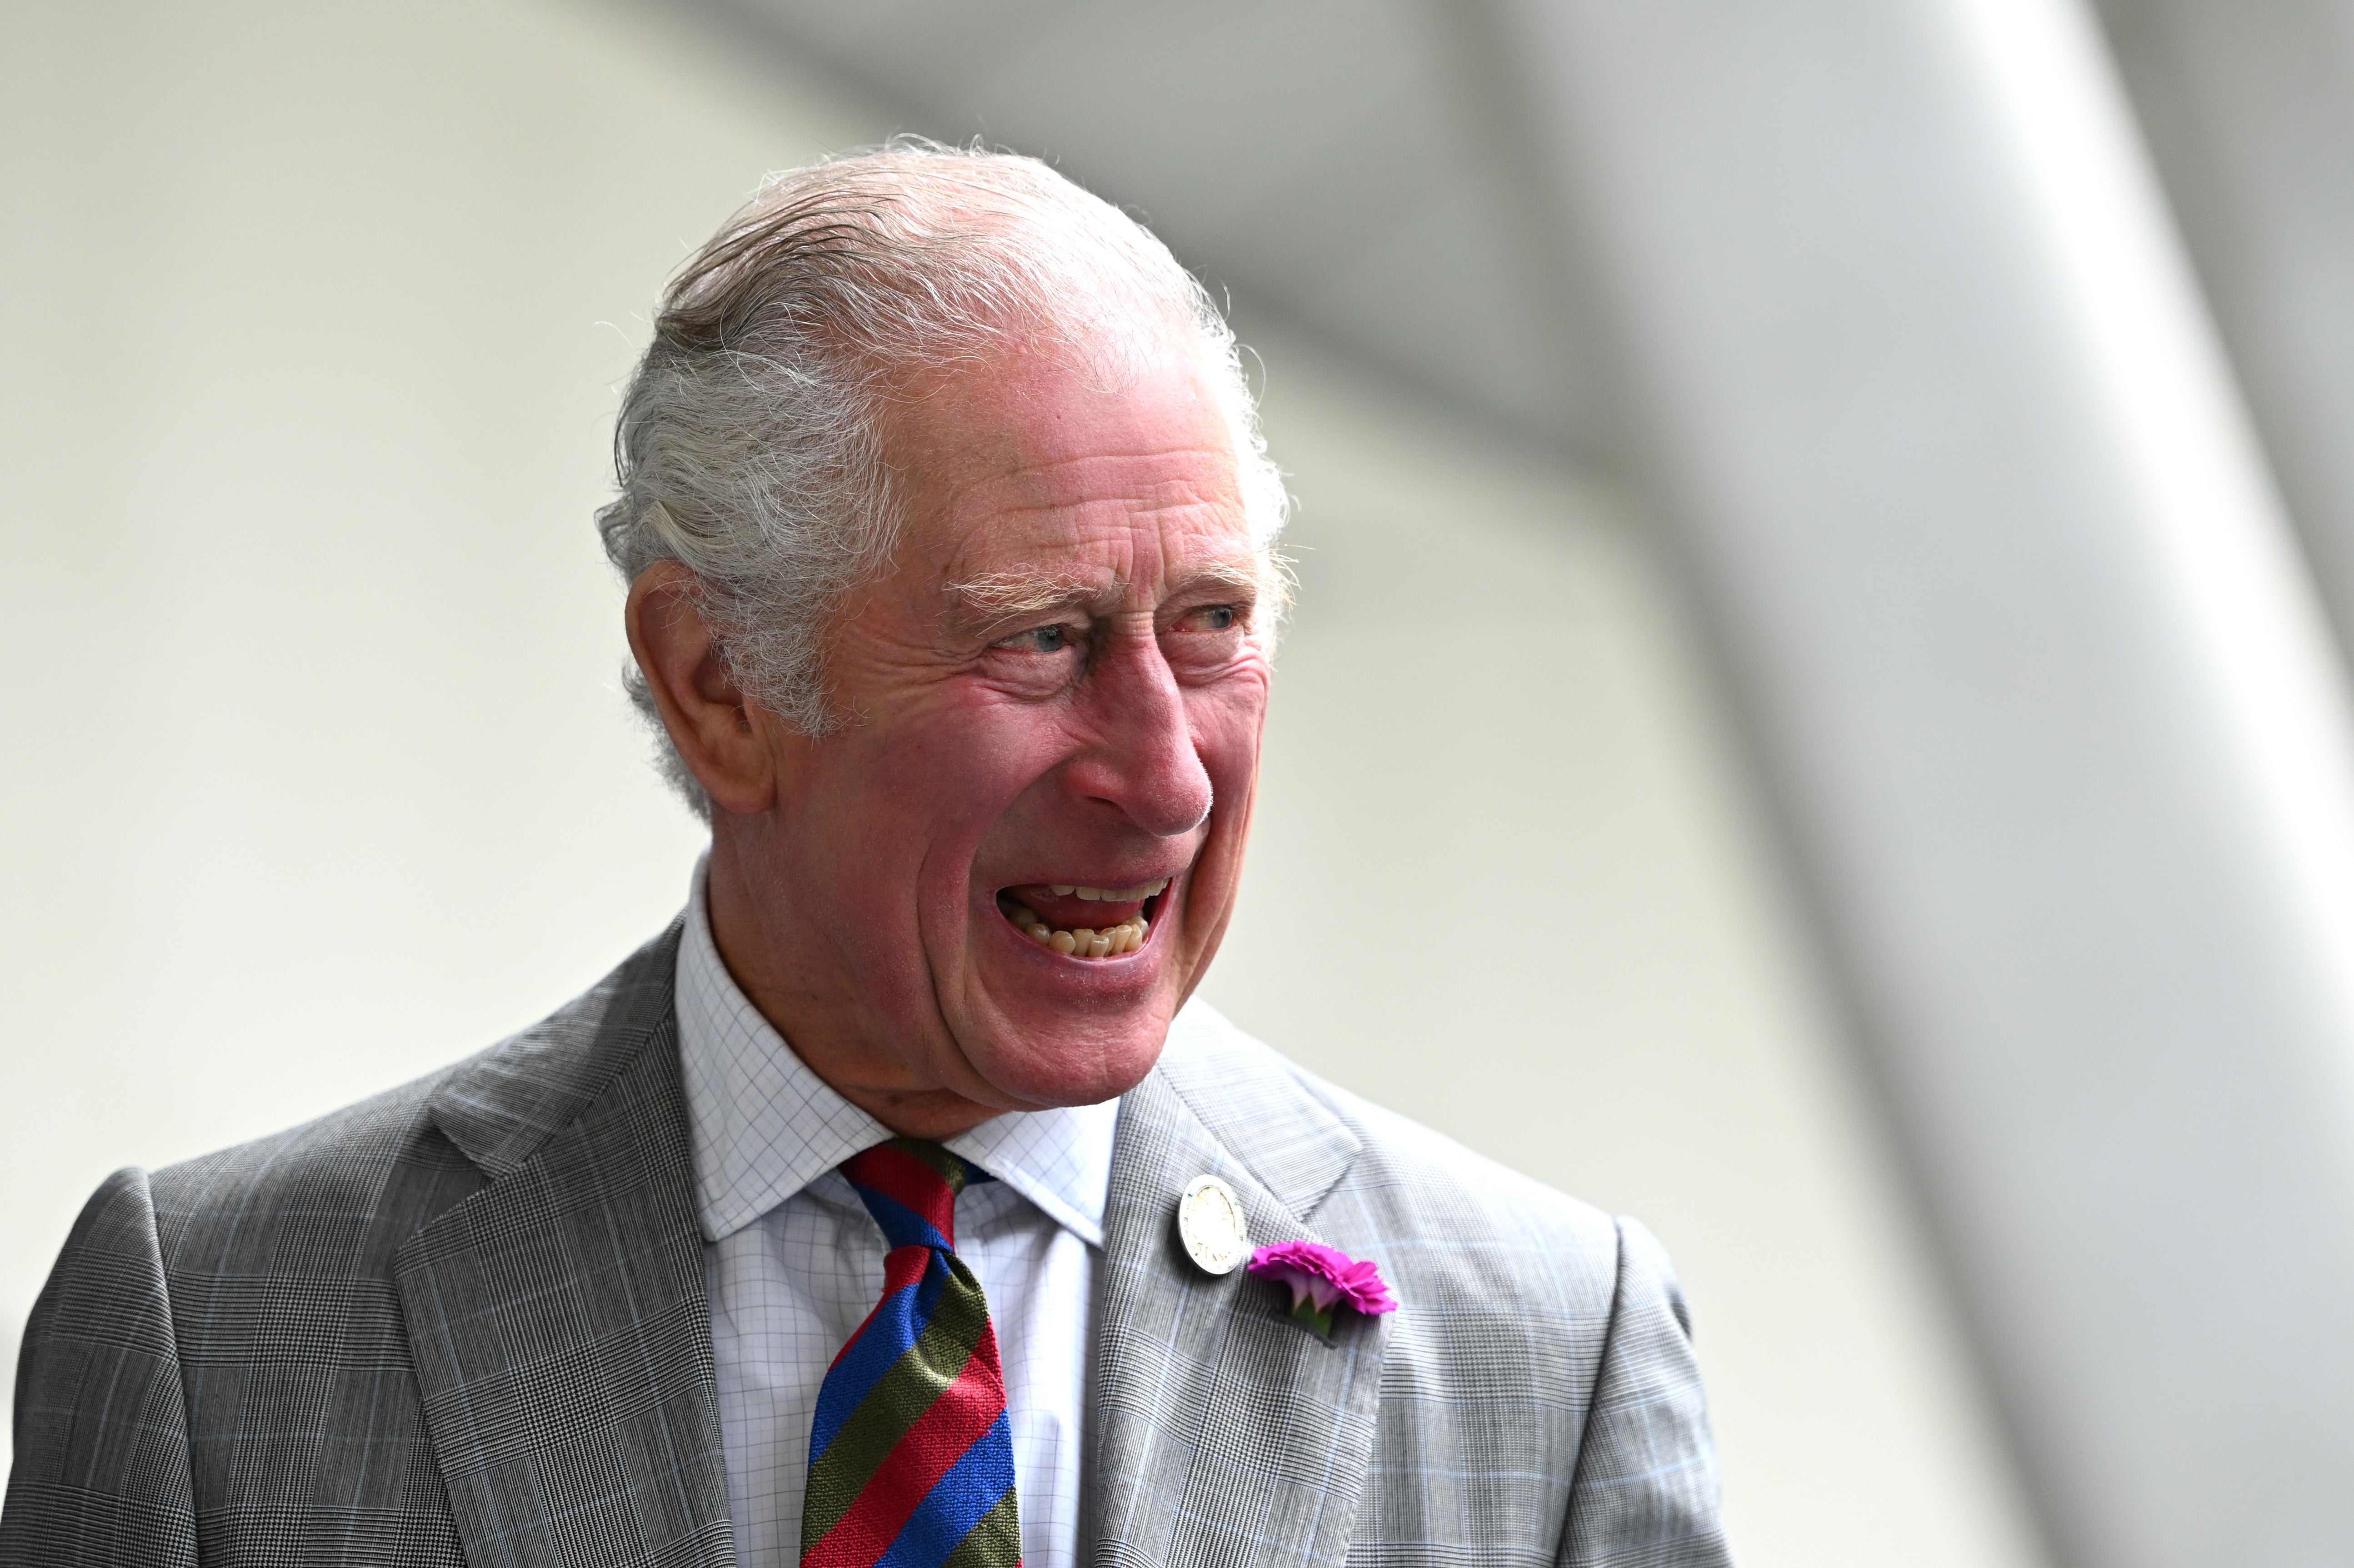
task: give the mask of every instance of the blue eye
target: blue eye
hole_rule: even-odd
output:
[[[1231,628],[1235,622],[1235,612],[1233,607],[1221,605],[1208,608],[1204,613],[1209,624],[1209,630],[1223,630]]]
[[[1069,645],[1071,629],[1064,623],[1027,630],[1002,640],[999,646],[1017,651],[1042,653],[1053,653],[1060,652]]]

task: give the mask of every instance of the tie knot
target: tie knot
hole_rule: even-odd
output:
[[[886,1236],[891,1249],[915,1245],[952,1252],[955,1245],[955,1203],[958,1193],[977,1175],[964,1160],[935,1142],[903,1137],[865,1150],[840,1166]]]

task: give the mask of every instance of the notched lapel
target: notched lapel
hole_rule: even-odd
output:
[[[617,1067],[571,1120],[538,1136],[526,1153],[512,1137],[502,1140],[493,1184],[440,1217],[405,1245],[396,1269],[431,1438],[470,1562],[476,1568],[572,1568],[642,1563],[720,1568],[734,1562],[701,1242],[695,1217],[686,1118],[665,991],[658,1021],[624,1042],[605,1032],[591,1051],[624,1050]],[[607,1018],[609,1029],[643,1021]]]
[[[1374,1438],[1382,1365],[1392,1319],[1345,1319],[1328,1343],[1288,1319],[1280,1290],[1242,1272],[1213,1277],[1192,1266],[1174,1235],[1174,1201],[1191,1177],[1215,1174],[1235,1188],[1255,1243],[1319,1238],[1306,1220],[1354,1159],[1355,1137],[1261,1057],[1215,1062],[1205,1075],[1197,1038],[1172,1033],[1171,1057],[1124,1099],[1109,1200],[1095,1366],[1097,1437],[1091,1494],[1097,1564],[1283,1565],[1341,1563],[1345,1557]],[[1208,1119],[1195,1110],[1206,1084],[1225,1083]]]

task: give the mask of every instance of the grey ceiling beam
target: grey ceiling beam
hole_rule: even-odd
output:
[[[2354,1561],[2354,745],[2340,666],[2091,16],[2062,0],[1500,0],[1564,202],[1613,313],[1640,458],[1711,606],[1833,958],[2057,1555],[2094,1568]]]
[[[744,47],[777,50],[843,80],[891,111],[893,127],[960,142],[976,136],[1040,156],[1140,216],[1246,318],[1276,322],[1463,422],[1605,467],[1613,459],[1612,389],[1596,375],[1585,335],[1596,324],[1588,300],[1567,282],[1551,220],[1522,201],[1527,150],[1517,142],[1520,107],[1494,97],[1493,40],[1473,25],[1481,14],[1417,0],[1200,0],[1186,8],[1068,5],[1065,0],[1010,0],[983,8],[949,0],[693,0],[694,9]]]
[[[2100,7],[2136,107],[2344,645],[2354,648],[2354,10],[2338,0],[2102,0]]]

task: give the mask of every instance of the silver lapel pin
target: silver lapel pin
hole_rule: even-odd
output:
[[[1177,1203],[1177,1223],[1180,1238],[1189,1257],[1199,1268],[1214,1277],[1228,1274],[1243,1264],[1250,1247],[1240,1202],[1232,1188],[1222,1180],[1204,1173],[1187,1183]]]

